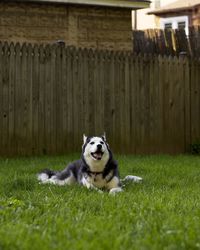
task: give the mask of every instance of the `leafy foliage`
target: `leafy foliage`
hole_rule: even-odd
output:
[[[190,145],[190,149],[192,154],[199,155],[200,155],[200,140],[196,140],[195,142]]]

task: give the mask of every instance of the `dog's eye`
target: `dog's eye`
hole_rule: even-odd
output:
[[[105,143],[102,141],[99,142],[103,145]]]
[[[95,142],[90,142],[91,145],[95,144],[93,143]]]

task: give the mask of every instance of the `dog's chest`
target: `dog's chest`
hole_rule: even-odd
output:
[[[88,182],[96,187],[101,188],[105,187],[107,182],[105,178],[104,179],[102,174],[92,174],[88,176],[87,179]]]

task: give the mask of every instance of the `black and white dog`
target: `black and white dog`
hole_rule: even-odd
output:
[[[54,171],[47,169],[38,174],[38,180],[42,183],[51,183],[59,185],[69,185],[77,182],[82,185],[86,186],[86,187],[101,191],[101,189],[108,190],[110,194],[122,191],[122,187],[119,175],[118,164],[113,158],[112,153],[106,141],[105,135],[101,137],[86,137],[84,134],[83,138],[82,155],[81,159],[71,163],[62,171]],[[137,182],[143,180],[139,177],[135,176],[128,176],[123,180],[129,180]]]

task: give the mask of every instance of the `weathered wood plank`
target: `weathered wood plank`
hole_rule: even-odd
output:
[[[15,64],[16,70],[16,80],[15,87],[16,85],[15,100],[15,138],[16,142],[15,144],[17,148],[17,152],[20,156],[22,153],[22,135],[21,137],[22,129],[22,122],[23,118],[22,116],[23,112],[22,107],[22,98],[21,87],[22,89],[21,82],[22,75],[21,70],[21,48],[20,44],[17,43],[15,47],[16,55],[16,66]]]
[[[53,153],[52,148],[51,133],[52,133],[51,129],[52,123],[52,107],[53,109],[52,100],[53,100],[52,93],[51,88],[52,90],[51,73],[51,53],[50,46],[48,45],[44,48],[45,58],[45,65],[44,88],[45,95],[44,106],[44,110],[45,108],[44,115],[44,125],[45,129],[44,131],[45,135],[44,142],[44,148],[46,149],[46,153],[48,154]]]
[[[137,138],[136,127],[137,120],[136,113],[136,108],[137,108],[136,104],[137,96],[136,94],[137,90],[136,88],[138,80],[137,67],[137,58],[135,54],[132,54],[130,60],[130,140],[130,153],[136,154],[136,149],[137,141],[136,143]]]
[[[39,137],[38,144],[38,149],[40,154],[46,154],[47,152],[45,146],[45,105],[45,97],[46,99],[45,92],[45,56],[44,47],[45,46],[41,45],[39,47],[39,77],[38,81],[39,79],[38,85],[39,83],[39,98],[38,117],[38,139]]]
[[[179,56],[179,54],[186,54],[187,56],[198,57],[200,56],[200,29],[197,25],[196,27],[189,27],[189,37],[186,35],[185,30],[181,29],[177,30],[168,30],[170,29],[163,30],[151,29],[143,31],[133,30],[133,51],[138,54],[140,53],[144,54],[146,53],[151,54],[170,55],[174,56],[175,55]]]
[[[2,143],[3,151],[8,153],[9,154],[8,142],[9,138],[9,96],[9,53],[10,55],[9,47],[8,43],[4,43],[3,48],[3,56],[2,75],[2,80],[3,104],[3,111],[2,132],[3,130],[2,137]]]
[[[1,41],[0,44],[0,119],[1,117],[0,122],[0,154],[2,155],[4,154],[3,149],[2,139],[3,137],[3,79],[2,81],[3,74],[2,70],[4,69],[2,69],[3,63],[3,45]]]
[[[185,122],[184,120],[185,126],[185,132],[184,130],[185,138],[185,145],[184,152],[189,152],[190,148],[191,140],[191,91],[190,72],[190,64],[186,57],[185,57],[183,62],[184,64],[183,75],[184,73],[184,102],[185,100],[184,107],[184,116]]]
[[[109,63],[109,75],[108,73],[109,79],[109,83],[108,81],[109,89],[110,108],[110,114],[109,121],[108,121],[110,124],[110,130],[108,139],[111,146],[116,144],[115,135],[115,125],[117,122],[116,117],[116,113],[117,111],[115,107],[115,95],[116,91],[115,84],[115,56],[113,51],[109,56],[110,56]],[[103,120],[103,114],[101,114],[101,120]],[[107,128],[103,128],[105,132],[107,132]],[[103,94],[101,94],[101,101],[103,98]]]
[[[14,125],[15,125],[14,121],[14,117],[15,99],[15,51],[14,44],[12,43],[10,44],[9,57],[9,97],[9,115],[8,113],[9,119],[8,138],[8,153],[9,155],[13,155],[15,154],[16,146],[14,142],[15,135],[14,134]]]
[[[21,71],[22,75],[21,80],[21,94],[22,110],[22,125],[21,129],[22,147],[22,154],[25,155],[28,153],[28,147],[29,149],[28,141],[28,137],[27,128],[30,121],[28,119],[29,114],[28,113],[30,112],[29,107],[29,89],[30,79],[28,82],[28,77],[27,70],[28,72],[27,63],[27,44],[23,44],[22,48],[21,49]]]
[[[72,152],[74,150],[72,150],[74,146],[73,141],[73,111],[74,113],[73,106],[73,91],[72,72],[73,68],[72,59],[72,55],[69,48],[67,48],[66,51],[66,66],[67,78],[66,82],[67,94],[67,129],[68,133],[67,134],[67,138],[68,142],[67,149],[68,152]]]
[[[124,79],[124,83],[125,87],[124,92],[124,100],[125,98],[124,105],[124,116],[125,128],[124,132],[125,142],[124,152],[131,152],[131,139],[130,134],[131,129],[130,124],[131,124],[130,117],[131,110],[130,103],[130,97],[131,99],[130,92],[131,88],[130,87],[131,84],[130,79],[130,70],[131,72],[130,65],[130,55],[131,54],[127,53],[123,56],[125,56],[124,62],[125,64],[124,75],[125,73]]]
[[[49,141],[50,139],[50,144],[49,148],[50,152],[55,154],[57,152],[56,135],[56,126],[57,120],[56,113],[57,115],[56,104],[56,90],[57,86],[56,69],[56,45],[52,45],[50,49],[50,71],[49,73],[50,77],[50,81],[49,92],[50,90],[49,97],[49,106],[50,112],[49,116],[50,121],[49,128],[50,132],[50,136]]]
[[[104,97],[103,99],[104,93],[103,94],[104,86],[104,82],[103,78],[104,78],[103,74],[102,67],[101,53],[97,51],[94,56],[94,87],[95,105],[95,112],[94,110],[95,121],[94,119],[95,125],[94,129],[96,135],[100,135],[103,133],[104,127],[104,115],[103,117],[104,109]]]
[[[80,98],[79,93],[80,89],[79,89],[78,76],[79,72],[78,71],[78,65],[79,55],[76,49],[74,49],[71,51],[72,55],[72,79],[73,91],[72,95],[73,111],[73,117],[72,115],[73,123],[73,146],[73,151],[77,151],[80,150],[80,146],[79,144],[80,140],[79,135],[79,129],[80,129],[79,125],[79,121],[80,109],[79,110],[80,104]]]
[[[62,102],[62,106],[63,124],[63,150],[62,148],[64,154],[65,153],[67,152],[68,137],[67,139],[68,134],[67,125],[67,109],[68,111],[67,102],[67,73],[66,69],[67,65],[66,54],[66,49],[63,45],[62,52],[62,57],[61,61],[62,69],[61,68],[62,74],[61,78],[62,86],[62,98],[63,98]]]
[[[61,154],[62,148],[62,140],[63,142],[62,135],[63,137],[62,132],[63,128],[61,127],[63,126],[62,119],[62,94],[63,96],[62,89],[61,76],[62,74],[61,69],[62,45],[58,45],[56,48],[56,62],[55,66],[56,78],[55,80],[56,84],[55,90],[56,96],[56,104],[55,102],[56,116],[56,144],[57,152],[60,152]]]
[[[32,142],[33,142],[32,132],[33,128],[33,118],[32,114],[33,110],[33,101],[32,103],[33,95],[33,74],[32,69],[33,71],[33,48],[31,44],[28,44],[27,47],[27,83],[26,81],[27,89],[27,153],[28,155],[32,155],[33,153],[33,149],[32,151],[33,146]]]
[[[158,87],[158,91],[157,100],[158,104],[157,108],[158,122],[156,134],[153,136],[156,136],[158,141],[158,145],[159,151],[156,148],[156,152],[164,152],[165,148],[165,143],[162,142],[165,140],[164,131],[164,92],[165,70],[164,60],[162,56],[158,56],[157,60],[158,59],[157,63],[158,63],[155,67],[157,68],[158,72],[158,83],[157,81]]]
[[[32,152],[35,156],[36,155],[42,152],[39,151],[39,49],[37,45],[34,45],[33,50],[33,57],[32,76]]]
[[[200,74],[199,76],[200,65],[198,61],[199,60],[194,60],[191,64],[191,142],[193,143],[197,143],[195,142],[199,141],[200,135],[200,112],[200,96],[199,98],[200,91],[199,80]]]

